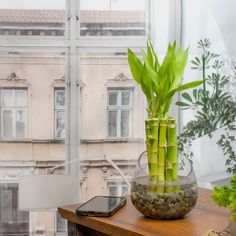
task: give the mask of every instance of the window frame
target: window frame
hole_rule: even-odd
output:
[[[0,106],[1,114],[1,139],[6,140],[23,140],[27,139],[28,135],[27,133],[28,127],[28,118],[27,120],[28,114],[28,89],[23,87],[9,87],[7,88],[2,88],[0,89],[1,97],[1,102]],[[3,115],[4,111],[11,111],[12,115],[12,132],[11,137],[4,137],[3,120]],[[25,115],[25,125],[24,136],[22,137],[16,137],[16,128],[17,130],[16,121],[16,115],[17,111],[24,111]],[[3,106],[3,91],[9,90],[13,91],[13,105],[11,106]],[[18,90],[25,91],[25,97],[26,101],[25,106],[16,106],[16,91],[20,91]]]
[[[110,139],[124,139],[131,138],[132,136],[132,123],[133,103],[134,89],[129,87],[125,87],[121,88],[117,87],[118,88],[108,88],[107,91],[107,138]],[[130,111],[128,124],[129,125],[128,136],[121,136],[121,112],[124,111]],[[117,111],[117,117],[116,132],[116,136],[110,136],[109,131],[110,126],[109,125],[109,112],[111,111]],[[125,91],[131,92],[130,93],[130,104],[128,105],[122,105],[122,92]],[[109,102],[109,94],[113,92],[117,92],[117,105],[110,105]]]
[[[65,88],[61,87],[57,87],[55,88],[54,89],[54,139],[59,140],[65,140],[65,137],[58,137],[57,134],[57,112],[63,111],[64,113],[64,121],[66,124],[66,118],[65,120],[66,114],[65,115],[66,110],[65,112],[66,106],[66,93]],[[58,95],[56,95],[58,91],[64,91],[65,101],[65,102],[64,106],[57,106],[56,103],[56,96]],[[66,127],[64,125],[64,132],[66,131]]]

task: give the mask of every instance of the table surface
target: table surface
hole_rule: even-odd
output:
[[[127,199],[127,204],[120,210],[111,217],[107,218],[99,217],[78,217],[75,213],[75,209],[81,204],[59,207],[58,210],[61,216],[65,219],[72,222],[98,231],[109,235],[116,236],[124,235],[127,236],[194,236],[200,236],[210,229],[222,230],[228,226],[229,216],[229,212],[227,209],[221,208],[215,205],[210,196],[212,191],[204,189],[199,189],[199,193],[197,205],[195,207],[189,214],[182,219],[174,220],[155,220],[144,217],[141,213],[138,212],[132,204],[129,196]]]

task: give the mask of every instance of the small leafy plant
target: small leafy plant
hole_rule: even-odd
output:
[[[200,57],[196,57],[191,61],[193,70],[197,70],[202,72],[202,78],[204,79],[203,86],[195,89],[190,93],[186,92],[182,93],[182,101],[177,102],[176,104],[185,110],[190,109],[195,111],[195,118],[185,125],[182,132],[179,137],[179,149],[182,155],[186,155],[187,146],[191,145],[191,140],[207,135],[211,136],[213,132],[220,128],[224,127],[225,132],[217,142],[218,146],[222,149],[223,153],[228,156],[226,163],[228,173],[236,173],[236,155],[232,148],[231,143],[236,140],[231,131],[236,130],[236,127],[232,124],[236,119],[236,104],[233,100],[231,94],[227,90],[227,86],[229,86],[230,80],[229,76],[222,74],[221,70],[224,66],[224,61],[216,54],[209,51],[210,46],[210,42],[207,38],[198,42],[198,48],[202,49],[202,54]]]
[[[231,179],[230,182],[230,186],[222,185],[224,186],[219,187],[215,187],[213,191],[212,197],[216,204],[217,204],[222,207],[227,207],[231,210],[231,214],[230,216],[232,220],[236,222],[236,174],[234,174]]]
[[[188,57],[188,49],[184,50],[176,47],[176,43],[170,44],[168,48],[164,59],[162,63],[160,63],[151,41],[147,40],[147,51],[142,50],[142,62],[138,57],[131,49],[128,49],[128,61],[132,75],[136,82],[140,85],[143,92],[146,97],[147,105],[148,118],[145,122],[146,136],[146,146],[148,159],[149,175],[152,182],[169,180],[168,181],[176,180],[178,171],[176,125],[175,117],[170,117],[168,113],[172,100],[172,98],[176,92],[195,87],[202,84],[202,80],[192,82],[182,85],[181,84],[184,71]]]

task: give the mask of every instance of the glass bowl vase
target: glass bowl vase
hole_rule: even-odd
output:
[[[173,181],[161,181],[151,182],[148,174],[148,170],[147,155],[145,151],[139,156],[138,163],[135,168],[132,179],[131,188],[131,200],[136,209],[145,216],[155,219],[177,219],[183,217],[191,211],[194,207],[197,201],[198,191],[197,183],[195,175],[193,170],[191,161],[186,158],[178,158],[179,161],[178,166],[178,178]]]

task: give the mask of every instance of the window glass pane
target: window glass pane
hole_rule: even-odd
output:
[[[196,177],[203,180],[199,181],[200,186],[213,186],[215,180],[220,182],[227,179],[226,170],[232,173],[236,165],[235,158],[228,153],[224,152],[224,145],[218,145],[222,139],[220,137],[228,136],[235,137],[235,130],[227,131],[222,127],[235,126],[235,116],[229,116],[235,112],[225,112],[225,109],[235,107],[234,94],[231,94],[230,87],[235,92],[235,76],[236,46],[234,40],[236,33],[236,29],[235,25],[236,19],[235,11],[236,7],[236,0],[223,1],[217,0],[206,0],[193,1],[183,0],[183,7],[183,40],[185,49],[190,46],[188,63],[185,70],[184,83],[186,83],[206,77],[207,81],[204,88],[206,96],[197,98],[194,102],[197,106],[191,107],[194,109],[180,109],[181,125],[182,129],[180,134],[184,132],[190,134],[192,140],[193,161],[193,165]],[[235,151],[235,142],[231,141],[227,144]],[[196,57],[200,62],[200,69],[195,69],[197,62]],[[225,177],[214,178],[219,175],[218,173],[225,173]],[[205,133],[211,133],[211,137],[206,139]],[[201,85],[196,88],[198,91],[204,87]],[[187,102],[186,97],[181,97],[183,102]],[[224,81],[220,79],[226,77],[230,79]],[[205,56],[205,66],[202,70],[204,58]],[[214,166],[214,168],[205,168],[205,166]],[[227,96],[226,100],[222,99],[222,96]],[[187,92],[192,96],[193,92]],[[194,126],[190,125],[192,120]],[[206,142],[207,144],[207,154],[206,151]],[[212,100],[215,105],[212,106]],[[200,44],[198,40],[202,40]],[[218,69],[217,64],[220,65]],[[194,61],[195,65],[191,62]]]
[[[101,0],[97,1],[91,0],[81,0],[81,10],[80,17],[81,21],[80,26],[80,35],[85,36],[138,36],[145,35],[145,0]]]
[[[26,90],[15,90],[16,100],[16,106],[27,106],[27,101],[26,103],[27,99],[27,94]]]
[[[122,194],[122,190],[121,186],[126,186],[127,184],[119,181],[117,189],[117,179],[121,179],[119,173],[106,161],[104,157],[111,159],[115,162],[128,179],[131,179],[131,175],[133,171],[134,164],[142,151],[145,150],[144,143],[144,117],[145,111],[143,94],[133,79],[128,66],[127,53],[127,49],[115,48],[112,50],[99,50],[79,51],[80,59],[80,72],[81,86],[80,100],[81,104],[80,129],[81,146],[80,144],[81,170],[81,179],[83,183],[81,186],[81,201],[85,201],[91,198],[95,195]],[[104,180],[111,184],[104,189]],[[132,117],[132,122],[130,122],[130,117]],[[129,96],[126,92],[130,92]],[[109,186],[111,189],[109,193]]]
[[[7,107],[14,106],[14,91],[12,90],[3,89],[2,92],[2,105],[3,107]]]
[[[56,0],[58,1],[50,0],[42,0],[38,1],[26,0],[8,0],[6,1],[0,1],[0,35],[36,36],[63,36],[65,31],[65,0]]]
[[[120,104],[125,105],[130,105],[130,101],[131,99],[130,95],[131,95],[130,91],[122,91],[122,103]]]
[[[109,196],[117,196],[118,194],[118,188],[115,186],[110,186],[109,189]]]
[[[128,186],[122,186],[122,196],[130,194],[129,193],[129,191]]]
[[[56,213],[57,227],[57,231],[58,233],[61,232],[59,233],[66,232],[66,220],[62,218],[58,212]]]
[[[116,137],[117,135],[117,111],[109,111],[109,137]]]
[[[116,92],[109,92],[109,105],[117,105],[117,99],[118,93]]]
[[[9,99],[11,93],[14,98],[14,106],[1,107],[1,129],[1,138],[5,139],[0,152],[0,160],[8,167],[0,169],[0,181],[5,182],[10,179],[16,181],[21,175],[42,174],[46,174],[46,169],[58,165],[63,164],[65,160],[65,140],[61,139],[64,135],[63,127],[65,123],[64,111],[66,98],[60,93],[58,101],[61,110],[58,110],[58,118],[55,120],[55,90],[60,87],[60,92],[65,86],[65,52],[61,50],[44,50],[41,46],[40,50],[32,50],[24,48],[14,49],[14,53],[0,51],[0,92],[2,102],[3,93],[6,87],[7,93],[5,100]],[[38,234],[35,232],[29,232],[29,229],[36,230],[42,230],[42,235],[54,234],[57,228],[56,223],[56,217],[54,213],[42,212],[32,212],[30,218],[25,215],[23,211],[14,211],[18,206],[18,198],[17,196],[11,201],[13,212],[13,219],[9,219],[7,211],[7,222],[3,223],[0,212],[0,235],[25,235],[23,236]],[[55,170],[55,174],[63,174],[65,170],[63,166]],[[58,127],[58,136],[60,136],[60,140],[55,140],[55,127]],[[7,200],[2,201],[0,198],[0,202],[8,206]],[[0,210],[5,211],[6,208],[1,205]],[[43,232],[44,228],[48,231]]]
[[[121,111],[121,137],[128,137],[129,135],[129,128],[130,112],[125,110],[123,111]]]
[[[24,138],[25,136],[25,120],[26,122],[25,111],[23,110],[17,110],[16,113],[16,137],[19,138]]]
[[[1,222],[5,222],[5,223],[13,220],[12,197],[12,191],[10,190],[2,190],[0,194],[1,194],[1,213],[4,213],[1,216]]]
[[[65,138],[65,111],[57,111],[56,114],[56,138]]]
[[[55,106],[58,107],[64,107],[65,105],[65,91],[63,90],[57,90],[55,91],[56,93],[56,100],[55,104],[56,102]]]
[[[1,183],[0,186],[0,235],[25,235],[23,236],[29,235],[29,212],[25,211],[20,211],[17,209],[18,199],[18,186],[17,184],[7,183]]]
[[[13,116],[12,111],[4,110],[3,111],[3,137],[5,138],[9,138],[13,136],[13,129],[12,125],[13,121]]]

